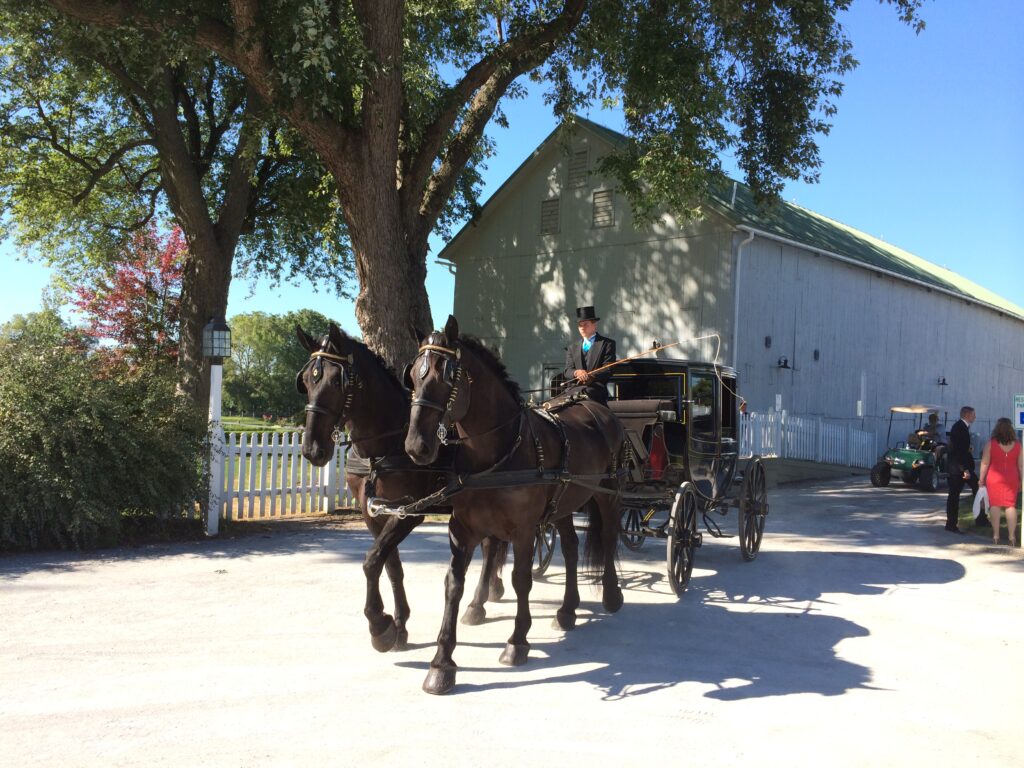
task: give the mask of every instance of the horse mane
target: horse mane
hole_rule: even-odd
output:
[[[516,402],[521,402],[522,398],[519,385],[510,378],[506,367],[493,350],[488,347],[478,338],[474,336],[460,334],[459,341],[476,354],[500,379],[508,392]]]
[[[380,355],[374,352],[364,343],[359,340],[352,337],[339,327],[338,330],[343,340],[352,344],[354,349],[374,360],[387,379],[400,389],[404,389],[400,383],[395,372],[383,359]],[[334,346],[329,333],[321,338],[321,347],[326,342],[328,347]],[[342,350],[335,350],[338,354],[342,354]]]

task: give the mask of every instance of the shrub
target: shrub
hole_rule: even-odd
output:
[[[196,518],[196,502],[202,490],[202,449],[205,432],[202,417],[175,394],[173,371],[166,363],[131,367],[76,346],[59,343],[40,349],[39,340],[27,336],[3,341],[0,362],[0,538],[0,549],[60,548],[89,548],[119,543],[126,532],[138,533],[141,518],[157,523]]]

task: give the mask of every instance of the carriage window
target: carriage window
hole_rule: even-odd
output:
[[[737,428],[736,393],[737,383],[735,377],[723,376],[722,381],[722,438],[737,440]]]
[[[693,374],[691,378],[690,397],[690,411],[692,418],[691,427],[693,436],[714,440],[715,436],[715,376],[708,374]]]
[[[673,400],[678,397],[681,375],[666,376],[662,375],[641,375],[619,378],[614,381],[614,396],[618,399],[624,400],[643,399]]]

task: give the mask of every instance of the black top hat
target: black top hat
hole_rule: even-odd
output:
[[[595,322],[601,319],[595,315],[595,308],[592,306],[576,307],[577,322],[586,320],[595,321]]]

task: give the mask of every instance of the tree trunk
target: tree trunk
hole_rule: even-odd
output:
[[[205,409],[209,401],[210,370],[202,354],[202,331],[211,318],[224,318],[226,313],[233,257],[233,252],[225,254],[222,249],[207,242],[203,238],[189,243],[189,255],[182,278],[178,368],[179,372],[179,387],[200,409]]]
[[[400,197],[394,177],[373,168],[372,157],[355,169],[351,165],[331,168],[338,186],[340,202],[349,228],[359,284],[355,313],[365,343],[397,371],[414,358],[418,344],[411,329],[428,332],[432,329],[432,317],[425,284],[426,272],[426,249],[411,248],[403,226]],[[354,169],[360,178],[354,179],[350,174]],[[354,188],[359,194],[347,193]]]

